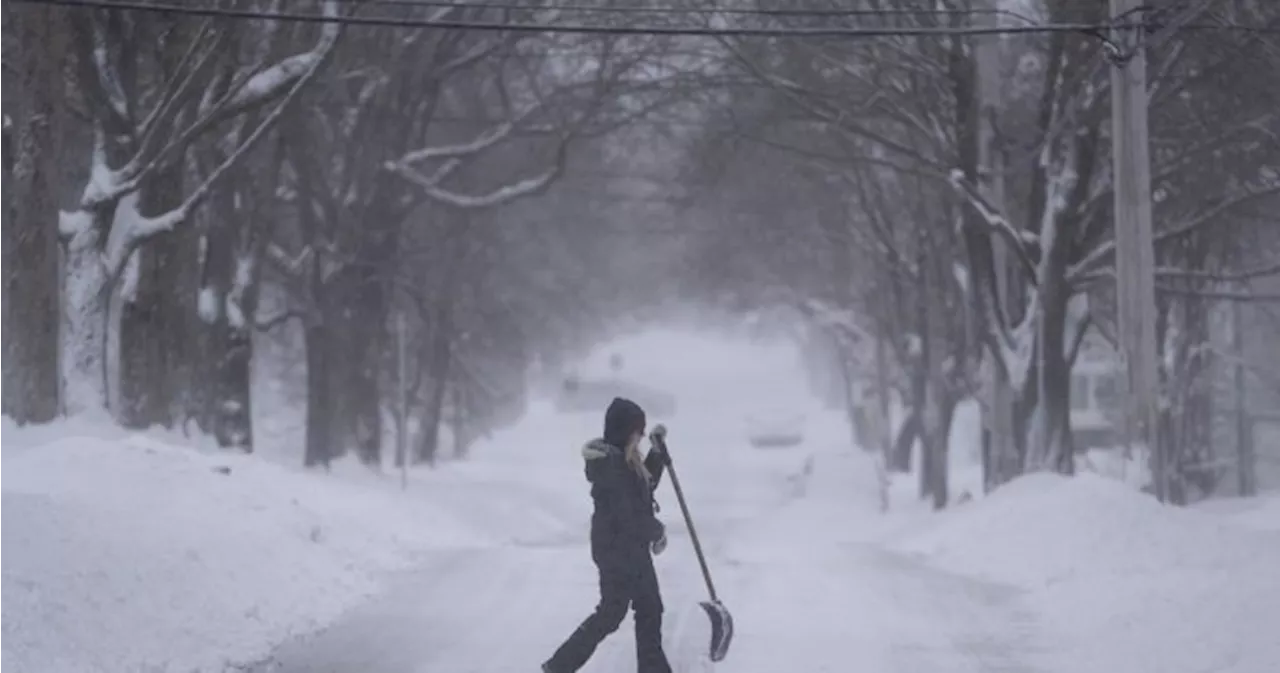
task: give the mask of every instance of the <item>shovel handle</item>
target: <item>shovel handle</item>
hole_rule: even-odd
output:
[[[668,460],[666,467],[691,539],[711,601],[718,602],[717,595],[705,557],[676,472],[673,462]],[[664,426],[658,425],[650,435],[650,442],[669,454],[665,441],[666,430]]]

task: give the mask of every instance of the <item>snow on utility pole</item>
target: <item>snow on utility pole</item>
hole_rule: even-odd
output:
[[[978,37],[975,49],[978,103],[977,108],[977,162],[981,177],[979,184],[983,197],[1000,212],[1004,212],[1003,156],[996,143],[995,119],[1002,106],[1000,80],[1000,34]],[[984,481],[988,489],[1012,477],[1015,473],[1011,467],[1018,463],[1013,424],[1013,393],[1009,376],[998,367],[991,367],[990,396],[986,401],[990,446]],[[1005,241],[997,236],[991,236],[995,290],[991,298],[991,315],[1003,317],[1008,294],[1008,252]],[[1000,15],[995,13],[1000,8],[1001,0],[985,0],[981,9],[988,11],[979,18],[987,27],[999,27]],[[982,292],[984,287],[975,278],[970,280],[972,291]]]
[[[1116,286],[1121,354],[1126,370],[1126,390],[1125,439],[1128,446],[1145,445],[1150,452],[1150,466],[1155,494],[1162,503],[1167,500],[1167,460],[1160,440],[1158,419],[1159,385],[1156,352],[1154,270],[1155,266],[1152,218],[1147,89],[1142,0],[1110,0],[1113,27],[1111,48],[1118,50],[1111,69]]]

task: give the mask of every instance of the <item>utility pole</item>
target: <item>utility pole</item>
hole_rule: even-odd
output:
[[[1121,355],[1126,371],[1126,391],[1125,438],[1128,446],[1145,445],[1150,452],[1150,466],[1155,494],[1162,503],[1168,500],[1168,460],[1159,437],[1159,384],[1156,350],[1154,271],[1155,267],[1152,225],[1147,89],[1142,0],[1110,0],[1113,27],[1111,39],[1120,52],[1111,69],[1116,285]]]
[[[981,177],[979,187],[984,198],[997,210],[1004,212],[1003,156],[996,144],[995,119],[1001,107],[1000,67],[1000,34],[978,37],[975,49],[977,101],[977,161]],[[1013,424],[1013,392],[1007,371],[993,365],[990,370],[989,398],[985,400],[990,441],[984,486],[989,490],[1013,477],[1017,455]],[[1003,316],[1008,294],[1008,252],[1005,241],[992,235],[992,245],[995,291],[991,301],[991,315]],[[984,0],[982,20],[986,27],[999,28],[1000,0]],[[973,292],[983,292],[983,285],[974,278],[969,281]],[[983,316],[984,329],[990,329]]]

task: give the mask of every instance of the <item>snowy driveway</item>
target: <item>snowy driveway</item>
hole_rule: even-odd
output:
[[[873,497],[859,495],[869,482],[860,456],[818,454],[811,477],[801,477],[798,459],[767,465],[748,457],[731,478],[706,479],[696,463],[681,466],[687,490],[702,489],[691,505],[709,551],[724,601],[734,614],[739,633],[728,658],[714,668],[727,672],[898,672],[905,673],[1034,672],[1034,623],[1011,590],[941,573],[858,539],[874,521]],[[582,536],[549,534],[496,548],[442,552],[393,582],[384,597],[349,613],[323,633],[286,644],[255,672],[480,673],[532,671],[594,605],[595,577]],[[667,646],[677,672],[711,670],[703,655],[708,637],[705,617],[695,605],[705,594],[693,555],[680,530],[674,530],[672,548],[658,560],[667,610]],[[616,673],[635,669],[629,619],[583,671],[587,673]],[[536,486],[505,490],[516,501],[553,499],[545,489],[537,496],[518,492]],[[580,525],[574,505],[564,504],[566,531]],[[668,522],[679,516],[668,492]],[[555,495],[582,499],[581,488]],[[483,507],[500,507],[490,494]]]

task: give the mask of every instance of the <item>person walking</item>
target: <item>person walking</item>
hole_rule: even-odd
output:
[[[662,643],[662,622],[663,606],[652,556],[662,553],[667,543],[665,528],[656,515],[657,509],[653,494],[670,459],[659,443],[642,457],[639,446],[645,434],[646,419],[643,409],[630,399],[614,398],[606,410],[603,437],[589,441],[582,451],[594,506],[590,532],[591,555],[599,574],[599,600],[595,609],[542,666],[543,673],[575,673],[588,661],[603,640],[618,629],[629,608],[634,612],[638,673],[672,673]]]

